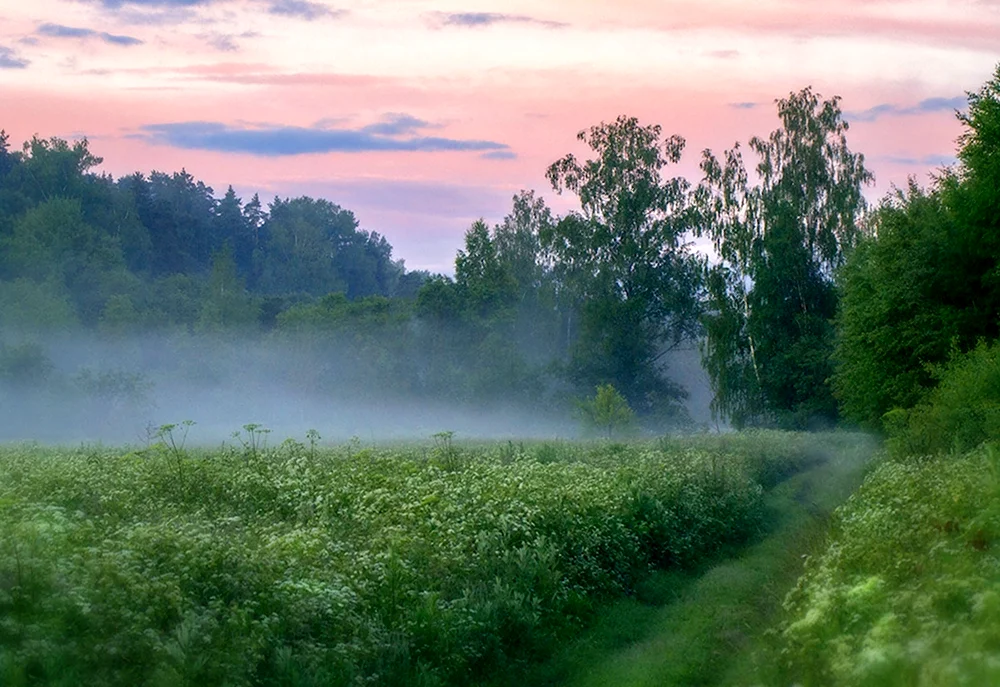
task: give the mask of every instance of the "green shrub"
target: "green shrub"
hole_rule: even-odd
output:
[[[889,445],[895,455],[919,455],[952,450],[963,452],[971,449],[988,440],[1000,440],[1000,345],[980,343],[975,349],[966,354],[955,356],[949,365],[938,372],[939,384],[921,404],[908,411],[896,410],[887,414],[884,421],[890,436]]]
[[[626,432],[634,427],[635,421],[635,414],[622,394],[611,384],[598,385],[594,397],[577,403],[584,425],[588,430],[597,431],[610,439],[617,433]]]
[[[49,378],[54,366],[42,346],[34,342],[25,342],[14,345],[6,345],[0,344],[0,381],[17,386],[32,386],[42,384]]]
[[[996,548],[1000,541],[1000,447],[989,443],[968,454],[883,461],[835,516],[829,548],[808,562],[806,572],[785,603],[790,618],[781,629],[781,683],[808,686],[1000,685],[1000,558]]]

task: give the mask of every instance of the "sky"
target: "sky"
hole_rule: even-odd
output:
[[[810,85],[824,97],[841,96],[852,149],[863,153],[878,182],[868,195],[877,198],[912,175],[924,183],[935,170],[954,161],[955,139],[962,132],[954,111],[992,75],[1000,58],[1000,0],[533,0],[0,0],[0,124],[15,144],[33,137],[89,138],[91,150],[105,159],[100,169],[113,175],[186,170],[222,195],[230,184],[243,197],[323,197],[353,211],[364,229],[385,234],[408,268],[450,273],[466,229],[478,218],[500,222],[520,189],[536,189],[559,214],[574,208],[573,198],[556,196],[543,176],[547,166],[567,153],[586,154],[577,132],[625,113],[687,139],[686,155],[672,172],[696,180],[701,150],[720,150],[777,128],[775,100]]]

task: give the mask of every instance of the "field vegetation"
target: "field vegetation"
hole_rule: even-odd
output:
[[[781,628],[782,647],[776,656],[770,684],[835,685],[991,685],[1000,682],[1000,578],[995,547],[1000,527],[1000,446],[991,443],[968,453],[884,461],[835,517],[829,547],[809,562],[806,572],[786,601],[789,618]]]
[[[887,435],[886,450],[880,464],[833,520],[828,548],[808,562],[806,573],[786,601],[788,616],[780,631],[782,645],[772,664],[781,670],[769,680],[776,684],[831,685],[985,685],[1000,682],[1000,560],[996,551],[1000,529],[1000,368],[997,344],[997,231],[1000,218],[1000,72],[969,99],[968,110],[958,114],[966,129],[959,141],[958,168],[945,170],[928,193],[915,186],[884,203],[877,218],[879,231],[863,241],[844,268],[837,354],[841,363],[833,384],[847,416]]]
[[[631,592],[652,570],[690,567],[728,544],[744,541],[762,527],[764,490],[812,460],[810,437],[777,433],[655,442],[459,445],[445,432],[432,445],[379,448],[351,444],[336,450],[290,441],[268,450],[260,427],[249,426],[236,444],[220,451],[184,450],[179,427],[165,429],[162,442],[141,450],[5,448],[0,453],[0,677],[5,685],[359,684],[434,685],[475,683],[512,663],[546,653],[554,642],[588,623],[598,600]]]

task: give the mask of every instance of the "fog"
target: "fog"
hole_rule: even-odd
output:
[[[33,441],[64,444],[93,443],[145,445],[161,425],[192,420],[187,445],[215,445],[234,441],[233,434],[252,422],[271,431],[267,438],[272,445],[288,438],[304,441],[308,430],[317,430],[326,444],[357,439],[366,442],[428,439],[437,432],[452,431],[457,439],[571,439],[581,435],[581,425],[568,392],[550,379],[539,380],[539,392],[529,399],[475,394],[462,387],[459,376],[439,380],[441,362],[410,354],[402,360],[375,359],[341,342],[305,337],[297,339],[250,336],[245,338],[179,335],[157,335],[112,339],[91,334],[5,337],[4,383],[0,383],[0,442]],[[664,355],[668,376],[688,390],[689,429],[710,426],[708,381],[693,348]]]

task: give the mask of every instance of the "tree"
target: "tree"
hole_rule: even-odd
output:
[[[861,188],[874,178],[864,166],[864,156],[851,152],[846,141],[847,123],[842,120],[838,97],[824,101],[808,88],[776,102],[782,126],[765,139],[754,137],[749,144],[757,156],[757,184],[751,184],[738,143],[720,159],[706,149],[701,165],[704,177],[694,194],[701,218],[699,232],[710,237],[720,260],[708,270],[708,310],[704,318],[706,334],[702,355],[715,392],[713,411],[739,425],[777,422],[800,425],[820,418],[831,422],[837,410],[827,380],[832,372],[833,319],[837,304],[832,275],[858,239],[865,203]]]
[[[244,281],[240,278],[231,249],[227,246],[214,256],[207,294],[202,298],[199,326],[203,331],[230,331],[248,328],[256,324],[259,314],[259,307],[246,291]]]
[[[11,152],[8,135],[4,130],[0,130],[0,237],[9,234],[14,218],[23,208],[28,203],[14,183],[10,183],[10,178],[19,176],[15,171],[22,163],[21,153]]]
[[[5,130],[0,129],[0,182],[18,164],[19,159],[15,154],[10,152],[9,137]]]
[[[947,183],[951,193],[964,192],[964,198],[954,199],[956,207],[963,215],[962,220],[968,224],[995,229],[1000,226],[1000,193],[996,193],[1000,185],[1000,153],[997,148],[1000,143],[1000,65],[998,65],[992,78],[977,92],[968,93],[968,112],[957,112],[957,118],[965,129],[959,139],[958,158],[961,164],[957,174],[961,184]],[[995,232],[991,235],[984,231],[979,238],[986,239],[990,255],[996,255],[1000,239]]]
[[[64,284],[53,279],[42,283],[23,278],[7,282],[0,282],[0,331],[9,332],[28,332],[38,329],[41,333],[50,334],[59,330],[74,330],[79,324],[73,304]]]
[[[119,179],[118,186],[132,197],[132,201],[141,222],[147,228],[152,246],[152,271],[158,275],[181,273],[205,273],[210,268],[212,256],[221,246],[215,239],[216,233],[214,229],[216,202],[212,188],[195,179],[183,169],[180,173],[168,174],[153,171],[147,179],[139,173]]]
[[[401,262],[392,260],[392,247],[388,240],[376,232],[370,232],[360,229],[352,233],[342,242],[334,260],[335,269],[343,276],[346,284],[346,294],[350,299],[355,300],[377,295],[388,296],[393,293],[404,270]]]
[[[567,325],[572,322],[567,303],[561,302],[558,282],[554,273],[551,256],[543,247],[541,238],[553,229],[555,222],[551,211],[541,197],[536,196],[534,191],[520,191],[513,199],[511,212],[493,229],[493,241],[499,263],[503,266],[507,281],[509,301],[512,305],[512,319],[509,337],[517,343],[522,356],[533,364],[549,366],[560,358],[569,346],[566,336]]]
[[[255,271],[258,275],[257,288],[267,294],[293,293],[298,292],[319,296],[341,290],[354,299],[379,292],[379,278],[390,288],[391,276],[387,273],[392,270],[391,247],[377,235],[358,231],[358,223],[353,213],[327,200],[301,197],[283,200],[277,197],[271,204],[268,218],[260,233],[266,235],[266,243],[255,254],[258,261]]]
[[[517,297],[517,284],[505,265],[500,261],[497,246],[484,220],[477,220],[465,234],[465,250],[459,250],[455,259],[455,281],[461,297],[470,311],[477,317],[486,318],[496,314],[498,310],[513,307]]]
[[[493,239],[498,259],[504,266],[515,287],[514,297],[518,303],[525,304],[544,291],[551,268],[550,261],[542,249],[541,237],[552,229],[554,222],[552,214],[542,198],[535,195],[534,191],[522,191],[513,197],[512,210],[493,231]]]
[[[679,162],[685,143],[678,135],[661,140],[660,126],[641,126],[636,118],[621,117],[611,124],[603,123],[577,135],[596,155],[582,163],[571,153],[550,166],[547,176],[556,192],[570,191],[578,196],[581,208],[544,230],[540,240],[551,259],[563,300],[578,313],[579,323],[568,340],[572,341],[570,374],[578,385],[590,387],[597,383],[614,383],[635,408],[647,415],[670,404],[682,392],[663,377],[657,363],[662,351],[696,334],[697,328],[700,263],[691,253],[684,234],[690,229],[686,181],[679,177],[664,179],[661,171],[669,164]]]
[[[970,93],[968,111],[957,115],[965,130],[958,141],[959,168],[942,170],[929,190],[923,190],[911,179],[908,188],[885,198],[874,218],[875,232],[853,252],[842,273],[842,304],[839,316],[834,387],[846,417],[865,426],[881,430],[886,412],[915,407],[938,382],[934,372],[955,354],[971,351],[980,341],[993,341],[1000,337],[1000,195],[1000,67],[992,79],[977,93]]]
[[[590,428],[603,432],[610,440],[616,431],[625,431],[633,425],[635,417],[625,398],[610,384],[605,384],[597,387],[595,396],[579,404],[585,425]]]
[[[242,202],[230,185],[225,194],[215,207],[213,234],[213,245],[229,245],[238,272],[245,279],[251,276],[253,265],[253,253],[255,246],[252,228],[244,215]]]
[[[44,202],[22,215],[15,224],[12,235],[0,241],[5,271],[14,278],[23,277],[38,282],[54,282],[63,286],[73,296],[77,312],[85,323],[96,322],[107,298],[113,293],[135,282],[126,271],[120,248],[114,239],[85,221],[79,200],[57,198]]]
[[[35,137],[24,143],[21,164],[18,168],[19,177],[18,182],[25,195],[35,204],[58,198],[75,198],[85,205],[86,187],[89,183],[91,170],[102,163],[103,159],[92,154],[89,149],[89,142],[85,139],[71,143],[56,137],[46,140]]]

